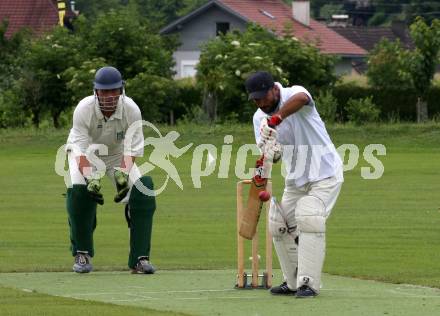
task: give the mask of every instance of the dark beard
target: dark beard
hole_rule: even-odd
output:
[[[279,103],[279,99],[277,100],[275,100],[274,104],[269,108],[264,108],[266,109],[260,108],[264,113],[271,115],[275,113],[278,108]]]

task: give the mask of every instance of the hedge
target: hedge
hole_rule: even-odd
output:
[[[347,121],[347,115],[346,110],[348,99],[363,99],[372,96],[373,103],[377,105],[381,112],[380,119],[385,120],[392,118],[397,118],[404,121],[416,121],[416,111],[417,95],[415,91],[407,90],[381,90],[368,87],[363,87],[350,84],[342,84],[336,86],[333,90],[333,94],[338,102],[338,112],[343,121]],[[432,87],[429,91],[427,97],[429,117],[434,117],[440,115],[440,87]]]

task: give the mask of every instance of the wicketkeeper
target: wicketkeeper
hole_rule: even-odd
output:
[[[101,190],[101,178],[106,174],[115,185],[116,191],[114,202],[124,204],[130,235],[130,250],[128,264],[133,273],[150,274],[154,273],[155,269],[149,260],[153,217],[156,207],[152,179],[148,176],[142,176],[134,163],[136,158],[143,156],[144,139],[141,124],[132,124],[136,122],[141,123],[141,113],[135,102],[125,95],[121,73],[115,67],[103,67],[96,72],[94,83],[94,94],[81,100],[75,109],[73,116],[73,124],[67,142],[70,178],[71,182],[67,190],[67,208],[70,230],[71,249],[74,260],[73,271],[80,273],[87,273],[93,270],[91,260],[94,255],[93,234],[96,227],[96,216],[97,204],[104,205],[104,200]]]
[[[250,99],[254,101],[258,108],[253,118],[256,141],[264,156],[274,161],[282,157],[287,170],[284,193],[280,204],[273,198],[271,202],[269,225],[275,247],[284,277],[282,285],[271,288],[271,294],[295,295],[300,298],[317,296],[320,292],[322,267],[324,262],[326,221],[338,197],[343,180],[342,162],[315,107],[315,103],[310,93],[302,86],[283,87],[280,83],[274,81],[268,72],[259,71],[250,75],[245,84]]]

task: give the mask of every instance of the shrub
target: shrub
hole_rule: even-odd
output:
[[[333,123],[336,121],[337,117],[337,109],[338,103],[336,98],[335,98],[330,90],[320,90],[318,95],[315,101],[317,109],[321,117],[324,121],[329,123]]]
[[[164,77],[152,75],[144,73],[140,73],[133,78],[126,81],[126,85],[127,95],[131,97],[141,109],[142,116],[145,120],[153,122],[168,122],[171,115],[171,111],[175,108],[181,105],[177,97],[178,95],[178,90],[176,85],[173,80]]]
[[[194,78],[182,78],[184,79],[174,80],[178,90],[178,99],[179,105],[174,107],[174,116],[176,121],[180,119],[185,115],[192,115],[189,113],[193,113],[193,108],[196,113],[201,106],[202,102],[202,92],[199,85],[197,85]]]
[[[89,95],[93,94],[93,85],[95,74],[98,69],[107,65],[106,61],[102,58],[93,58],[90,60],[84,60],[81,64],[74,67],[73,66],[68,68],[63,72],[62,77],[67,81],[66,86],[68,90],[71,100],[70,100],[72,105],[76,105],[80,100]]]
[[[0,94],[0,128],[17,127],[24,127],[29,120],[29,114],[25,111],[23,109],[20,105],[16,95],[10,89]]]
[[[357,125],[361,125],[370,122],[375,122],[379,120],[380,111],[377,107],[373,102],[371,96],[363,99],[350,99],[347,103],[346,112],[347,110],[347,116],[350,121]]]
[[[196,124],[199,125],[206,124],[210,121],[209,120],[206,114],[203,110],[201,106],[194,106],[190,107],[186,107],[186,113],[185,113],[176,121],[180,125],[192,125]]]

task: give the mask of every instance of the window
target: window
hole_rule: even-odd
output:
[[[181,78],[191,77],[195,77],[197,70],[196,71],[196,66],[198,63],[198,61],[196,60],[182,60],[181,63]]]
[[[216,25],[216,36],[219,36],[221,34],[225,34],[229,31],[230,27],[230,23],[226,22],[217,22]]]

